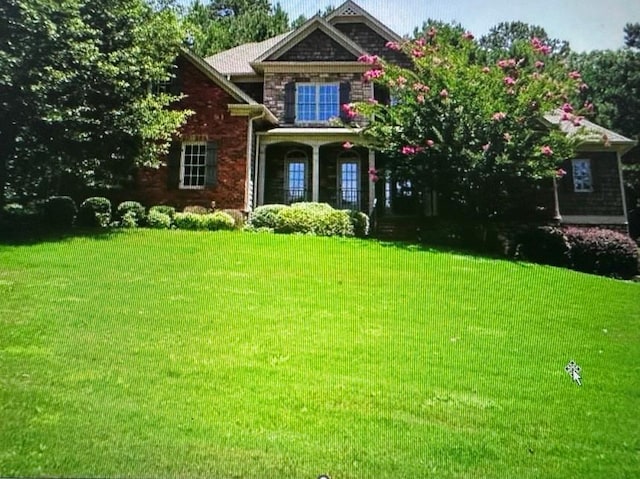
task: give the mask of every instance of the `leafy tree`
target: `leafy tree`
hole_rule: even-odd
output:
[[[167,80],[170,74],[168,67],[174,59],[182,36],[175,16],[167,10],[155,13],[141,0],[4,0],[0,5],[0,16],[4,19],[0,27],[0,203],[8,196],[45,195],[60,193],[69,187],[67,183],[100,184],[109,183],[126,174],[134,163],[154,162],[166,147],[171,134],[185,119],[187,113],[166,109],[174,98],[167,94],[154,94],[149,82]]]
[[[262,41],[287,31],[289,27],[288,16],[279,3],[272,7],[269,0],[252,1],[248,0],[213,0],[207,6],[199,0],[195,0],[189,5],[183,19],[185,28],[193,38],[192,50],[202,56],[208,56],[244,43]]]
[[[519,21],[512,21],[510,22],[502,22],[491,28],[488,34],[481,37],[479,43],[482,48],[489,53],[493,54],[492,58],[499,57],[506,52],[512,52],[519,41],[527,41],[535,37],[539,39],[551,48],[550,53],[565,56],[570,52],[570,47],[568,42],[550,37],[543,27],[529,24]]]
[[[469,33],[460,34],[455,27],[439,31],[429,30],[426,37],[398,45],[390,42],[389,48],[400,49],[412,58],[413,67],[409,70],[386,63],[378,57],[364,56],[360,60],[371,65],[364,78],[388,89],[395,100],[386,105],[375,102],[364,102],[344,107],[345,114],[353,119],[372,118],[364,130],[364,140],[389,160],[384,168],[396,178],[410,180],[415,192],[431,187],[449,201],[449,212],[482,221],[533,214],[536,206],[535,197],[537,190],[545,185],[550,186],[563,159],[573,157],[576,140],[545,124],[544,114],[558,108],[564,110],[564,121],[581,122],[577,109],[564,100],[582,85],[579,72],[571,72],[561,63],[548,56],[549,47],[536,38],[527,43],[517,42],[518,56],[487,65],[480,61],[481,48]]]
[[[293,29],[299,28],[301,26],[309,20],[305,15],[301,15],[292,22],[291,27]],[[324,10],[318,10],[316,14],[324,18],[328,17],[334,10],[335,12],[335,7],[331,5],[326,6]]]
[[[640,49],[640,23],[627,23],[624,28],[625,37],[624,41],[626,46],[632,48]]]

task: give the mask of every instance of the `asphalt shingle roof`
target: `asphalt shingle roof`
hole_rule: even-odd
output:
[[[599,143],[605,142],[605,135],[608,142],[615,144],[635,144],[635,141],[585,119],[581,121],[582,126],[576,126],[568,121],[561,121],[562,111],[555,111],[544,116],[546,120],[555,125],[559,125],[561,131],[569,135],[578,134],[582,127],[586,136],[586,141],[590,142]]]

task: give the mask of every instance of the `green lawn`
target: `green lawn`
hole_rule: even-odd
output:
[[[0,245],[0,476],[316,478],[324,472],[334,478],[490,477],[635,478],[640,470],[640,285],[553,268],[369,241],[260,234],[136,230],[93,238],[87,237],[20,245]],[[582,366],[583,387],[576,385],[563,368],[573,358]]]

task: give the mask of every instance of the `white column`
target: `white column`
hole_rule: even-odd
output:
[[[319,164],[320,160],[319,155],[319,150],[320,146],[317,144],[312,145],[313,150],[312,165],[312,202],[319,202],[320,169]]]
[[[259,149],[258,184],[258,206],[264,204],[265,184],[266,153],[266,149],[267,145],[261,143]]]
[[[367,211],[367,215],[371,213],[375,199],[375,183],[369,179],[369,211]],[[370,148],[368,158],[368,166],[369,170],[374,169],[375,167],[375,152]]]

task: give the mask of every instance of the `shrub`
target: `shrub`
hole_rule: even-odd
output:
[[[570,247],[570,267],[575,270],[594,274],[624,278],[632,278],[638,271],[638,249],[634,241],[629,237],[621,233],[605,229],[568,227],[564,231]]]
[[[354,236],[354,229],[347,211],[343,211],[335,210],[328,205],[315,203],[298,203],[288,208],[284,208],[279,211],[276,217],[275,231],[281,233],[290,233],[313,234],[321,236]]]
[[[151,228],[160,229],[168,229],[171,227],[172,221],[171,217],[169,215],[157,210],[152,209],[149,212],[147,219],[147,226]]]
[[[537,263],[558,266],[568,266],[570,254],[570,245],[564,233],[560,228],[547,226],[529,228],[516,237],[516,257],[518,258]]]
[[[53,196],[48,198],[44,206],[44,217],[46,224],[54,228],[70,229],[73,225],[78,210],[74,201],[70,196]]]
[[[288,206],[280,204],[271,204],[257,207],[249,216],[249,223],[253,229],[266,228],[276,229],[278,213],[282,210],[288,208]]]
[[[355,210],[346,210],[350,220],[353,230],[355,236],[359,238],[363,238],[369,235],[369,230],[370,226],[369,217],[365,213]]]
[[[136,226],[142,225],[145,220],[146,212],[144,206],[138,202],[134,201],[126,201],[119,204],[116,210],[116,220],[120,222],[123,226],[128,227],[123,224],[124,217],[129,213],[129,218],[128,222],[134,221]]]
[[[212,214],[204,215],[204,217],[206,220],[206,228],[213,231],[218,230],[231,230],[236,227],[236,223],[233,217],[229,214],[223,211],[219,211]]]
[[[180,229],[191,230],[207,230],[206,222],[206,218],[204,218],[204,215],[194,213],[186,212],[181,213],[176,213],[173,219],[175,226]]]
[[[309,233],[313,233],[315,216],[311,211],[301,208],[294,208],[288,207],[280,210],[278,213],[276,218],[275,231],[279,233],[291,234],[294,233],[300,233],[304,234]]]
[[[118,225],[124,228],[134,228],[138,227],[138,220],[134,212],[130,211],[127,211],[121,219]]]
[[[226,209],[221,211],[231,216],[233,218],[235,227],[237,229],[241,229],[244,227],[245,221],[245,215],[242,211],[235,209]]]
[[[314,215],[313,229],[311,232],[320,236],[354,236],[354,229],[348,212],[340,210],[333,210],[331,211]]]
[[[188,213],[204,215],[210,213],[210,210],[209,210],[205,207],[197,205],[188,205],[190,206],[186,206],[183,210],[184,213]]]
[[[290,207],[294,209],[302,209],[310,212],[317,215],[320,214],[327,214],[335,211],[329,204],[325,203],[303,202],[293,203]]]
[[[177,210],[173,207],[168,205],[156,205],[151,207],[149,211],[150,213],[153,211],[161,213],[167,215],[171,218],[173,218]]]
[[[109,225],[111,218],[111,203],[107,198],[101,197],[89,197],[80,206],[78,213],[77,220],[78,225],[85,227],[105,227]]]
[[[0,232],[12,233],[17,232],[23,232],[35,229],[41,224],[41,217],[36,209],[32,207],[28,207],[18,203],[9,203],[3,207],[2,212],[0,215]]]

